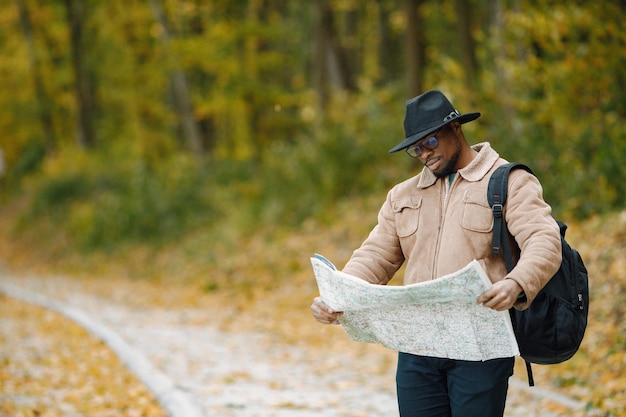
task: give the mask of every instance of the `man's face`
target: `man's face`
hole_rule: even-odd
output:
[[[422,148],[422,154],[418,157],[421,162],[433,172],[436,177],[441,178],[457,171],[457,167],[461,152],[461,142],[456,133],[457,132],[458,122],[444,126],[437,135],[438,146],[433,149]]]

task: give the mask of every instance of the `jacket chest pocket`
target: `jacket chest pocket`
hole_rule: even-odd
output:
[[[399,237],[406,237],[412,235],[418,230],[420,214],[422,203],[422,197],[411,197],[392,202],[392,206],[394,213],[396,225],[396,232]]]
[[[474,232],[487,233],[491,232],[493,227],[493,214],[492,210],[488,204],[486,197],[486,193],[467,192],[464,196],[463,201],[463,210],[461,222],[461,226],[465,229]]]

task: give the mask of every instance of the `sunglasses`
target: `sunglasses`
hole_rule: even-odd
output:
[[[406,149],[407,154],[414,158],[420,157],[423,153],[422,149],[431,150],[435,149],[439,144],[437,137],[441,129],[438,129],[434,134],[434,135],[428,138],[421,141],[417,144],[411,146]]]

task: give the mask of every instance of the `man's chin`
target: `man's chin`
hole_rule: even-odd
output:
[[[448,166],[443,167],[443,168],[436,171],[432,171],[436,178],[444,178],[453,173],[452,167]]]

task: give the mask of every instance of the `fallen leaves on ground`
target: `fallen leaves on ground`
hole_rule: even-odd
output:
[[[144,304],[159,305],[165,308],[196,307],[209,309],[214,320],[225,330],[242,331],[251,330],[275,333],[282,341],[322,347],[330,352],[359,350],[359,344],[349,343],[339,327],[318,325],[311,317],[309,306],[317,291],[309,260],[315,252],[321,253],[341,267],[368,232],[376,216],[378,201],[374,200],[337,208],[336,217],[342,221],[327,225],[313,220],[305,222],[298,230],[260,230],[243,233],[232,230],[218,234],[201,230],[164,248],[135,247],[117,253],[114,260],[102,254],[85,255],[71,252],[64,246],[37,245],[37,235],[23,236],[7,244],[0,241],[0,259],[13,259],[12,269],[34,271],[38,274],[68,274],[86,290],[125,304]],[[626,212],[591,219],[581,224],[569,224],[568,241],[581,252],[590,274],[591,300],[588,330],[580,350],[571,360],[559,365],[533,367],[537,387],[551,388],[605,412],[607,416],[622,416],[626,407],[626,306],[623,301],[626,296]],[[518,375],[525,375],[522,367],[515,370]]]
[[[79,416],[102,417],[166,417],[149,391],[119,361],[113,352],[100,341],[94,338],[83,329],[59,314],[0,295],[0,416],[29,417],[70,417]]]

